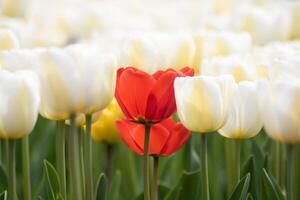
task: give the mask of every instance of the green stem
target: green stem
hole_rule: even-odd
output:
[[[201,134],[201,175],[202,183],[202,200],[209,200],[209,188],[208,171],[208,167],[207,144],[207,138],[206,134]]]
[[[87,154],[86,158],[85,159],[85,174],[86,182],[85,180],[86,186],[86,200],[93,200],[93,170],[92,165],[93,167],[92,158],[92,138],[91,134],[92,116],[90,115],[86,115],[86,137],[87,139],[85,145],[85,151]]]
[[[22,164],[23,170],[22,168],[23,178],[23,194],[24,200],[30,200],[31,198],[31,189],[30,172],[30,166],[29,149],[29,137],[28,135],[23,138],[22,139]]]
[[[109,185],[111,184],[112,176],[112,166],[113,152],[114,148],[113,150],[114,147],[112,146],[114,145],[108,144],[106,146],[106,174],[108,179],[108,183]]]
[[[65,141],[65,128],[64,121],[58,121],[57,124],[56,143],[56,165],[59,177],[60,177],[61,186],[60,190],[62,195],[64,199],[67,199],[66,190],[66,165]]]
[[[275,162],[274,162],[275,164],[274,169],[275,173],[275,177],[279,184],[280,182],[280,177],[281,165],[280,150],[280,144],[281,143],[277,142],[275,144]]]
[[[72,188],[73,198],[71,199],[80,200],[82,199],[82,189],[80,179],[81,181],[80,168],[80,164],[78,146],[78,135],[76,124],[75,118],[76,120],[76,116],[75,114],[71,114],[70,119],[71,125],[70,140],[71,138],[70,145],[70,161],[71,163],[70,168],[72,179],[73,182],[70,182],[71,185],[72,183]]]
[[[17,200],[16,183],[16,156],[15,152],[16,146],[16,141],[13,139],[9,139],[8,142],[8,150],[9,148],[8,155],[9,153],[8,162],[8,199],[13,200]]]
[[[238,139],[237,139],[233,142],[235,142],[235,152],[236,156],[235,160],[236,168],[235,175],[236,173],[235,185],[238,184],[238,183],[240,179],[240,152],[241,154],[240,143],[241,141]]]
[[[294,166],[293,168],[294,162],[293,156],[294,152],[294,145],[292,144],[287,144],[287,163],[286,168],[287,172],[286,179],[286,187],[287,200],[293,200],[294,198],[295,189],[294,186]]]
[[[80,166],[81,182],[81,186],[83,189],[84,198],[86,194],[85,182],[86,183],[85,173],[84,158],[84,145],[86,134],[85,135],[82,127],[78,127],[78,142],[79,148],[78,148],[80,160]]]
[[[147,124],[145,124],[145,130],[144,147],[144,200],[150,200],[150,192],[149,175],[149,158],[148,151],[150,140],[150,133],[151,125]]]
[[[159,162],[159,158],[158,156],[154,156],[153,158],[154,162],[153,173],[153,198],[154,200],[158,200],[158,170]]]

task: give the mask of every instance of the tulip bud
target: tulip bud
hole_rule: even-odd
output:
[[[71,113],[78,113],[91,114],[104,108],[110,102],[113,97],[115,81],[116,65],[116,61],[113,56],[105,55],[99,55],[91,50],[87,52],[87,49],[77,49],[78,47],[72,47],[65,49],[56,49],[52,48],[39,52],[39,60],[40,62],[39,73],[41,81],[41,103],[40,114],[47,118],[57,120],[67,119]]]
[[[259,106],[258,94],[255,82],[242,81],[235,87],[232,100],[230,105],[228,117],[226,122],[224,125],[219,131],[220,134],[226,137],[236,139],[244,139],[252,137],[259,133],[262,127],[262,121]]]
[[[223,75],[218,77],[203,76],[193,77],[182,77],[176,78],[174,84],[177,109],[178,115],[181,121],[185,127],[192,131],[203,133],[212,132],[217,130],[221,128],[225,122],[227,117],[229,105],[232,96],[234,85],[234,80],[232,76]]]
[[[39,83],[38,78],[36,74],[30,71],[20,71],[13,73],[4,70],[0,70],[0,94],[1,98],[0,105],[0,138],[10,138],[17,139],[29,134],[33,129],[37,119],[40,100],[39,91]]]
[[[300,104],[299,106],[300,98],[300,83],[297,81],[290,80],[288,81],[260,82],[259,84],[260,104],[264,127],[268,135],[275,140],[286,143],[293,143],[300,142]]]

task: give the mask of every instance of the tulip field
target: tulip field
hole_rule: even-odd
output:
[[[1,0],[0,5],[0,200],[300,200],[300,0]]]

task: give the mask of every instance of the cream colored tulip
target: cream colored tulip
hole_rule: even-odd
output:
[[[202,61],[207,58],[211,58],[217,56],[225,56],[235,54],[243,55],[251,51],[252,45],[252,41],[251,36],[247,33],[239,33],[220,31],[202,31],[196,33],[193,35],[195,46],[195,52],[193,64],[196,68],[200,68],[200,74],[201,72]]]
[[[27,70],[31,70],[36,71],[38,66],[38,51],[40,50],[24,49],[13,49],[15,50],[4,51],[0,52],[0,68],[5,69],[9,71]]]
[[[150,73],[153,73],[159,69],[170,67],[177,68],[181,68],[185,66],[192,66],[194,59],[195,46],[192,37],[184,34],[166,35],[168,34],[154,33],[151,34],[147,33],[136,34],[127,36],[124,40],[121,46],[120,57],[120,62],[122,66],[133,66],[144,70]]]
[[[292,22],[291,17],[288,12],[280,7],[273,7],[268,9],[263,7],[255,6],[243,6],[236,10],[232,15],[232,28],[238,31],[246,32],[250,33],[253,39],[254,43],[262,45],[270,42],[280,40],[280,41],[289,39],[291,32],[291,26]]]
[[[300,142],[300,84],[299,80],[294,80],[281,81],[267,82],[263,82],[259,84],[260,94],[261,111],[265,130],[268,135],[275,140],[286,143],[295,143]]]
[[[0,138],[10,138],[17,139],[29,134],[33,129],[37,119],[40,101],[39,90],[39,83],[38,76],[34,72],[28,71],[20,71],[13,73],[9,72],[5,70],[1,70],[0,73]]]
[[[229,104],[231,100],[234,86],[234,80],[232,76],[226,75],[216,77],[205,76],[191,77],[184,77],[176,78],[174,84],[177,109],[178,115],[181,121],[185,127],[192,131],[203,133],[211,132],[216,131],[222,127],[225,122],[227,117]]]
[[[8,30],[1,30],[0,33],[0,50],[8,50],[12,49],[19,48],[19,42],[15,34],[12,32]]]
[[[116,71],[116,61],[114,57],[109,55],[99,55],[90,49],[80,49],[83,47],[70,47],[67,49],[49,49],[39,52],[40,63],[39,72],[41,83],[41,105],[40,112],[44,117],[55,120],[61,120],[69,118],[71,113],[78,113],[91,114],[104,108],[113,99]]]
[[[229,138],[238,139],[243,139],[250,138],[258,134],[261,129],[263,124],[260,111],[258,95],[257,87],[255,82],[243,81],[236,85],[233,93],[233,97],[230,105],[228,117],[226,122],[222,128],[218,132],[222,135]]]

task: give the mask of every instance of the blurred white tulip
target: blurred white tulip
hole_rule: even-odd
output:
[[[295,143],[300,142],[300,84],[299,80],[295,81],[291,80],[286,80],[284,81],[278,81],[260,82],[259,86],[260,104],[264,127],[268,135],[275,140],[285,143]]]
[[[253,39],[254,43],[259,44],[265,44],[269,42],[276,41],[288,40],[291,30],[291,25],[292,21],[290,16],[287,11],[279,7],[277,8],[273,7],[268,9],[264,7],[254,6],[240,6],[232,15],[232,29],[236,30],[250,33]]]
[[[19,42],[15,34],[12,32],[8,30],[1,30],[0,33],[0,50],[8,50],[12,49],[19,48]]]
[[[255,80],[256,78],[255,70],[256,70],[254,65],[250,65],[252,64],[246,60],[246,58],[238,56],[228,56],[224,57],[214,57],[210,59],[205,59],[202,64],[201,69],[201,74],[206,75],[215,76],[228,74],[233,76],[236,82],[238,82],[246,80]]]
[[[38,76],[33,72],[24,70],[13,73],[9,72],[5,70],[0,70],[0,138],[12,138],[16,139],[24,136],[30,134],[37,120],[40,101],[39,90],[39,85]]]
[[[41,81],[41,104],[40,113],[45,117],[56,120],[68,119],[71,113],[80,113],[91,114],[104,108],[113,98],[117,66],[115,57],[110,55],[101,55],[86,47],[80,46],[73,46],[63,49],[48,49],[40,52],[39,54],[40,62],[39,73]]]
[[[193,66],[200,69],[200,73],[203,59],[207,58],[211,58],[217,56],[225,56],[235,54],[243,55],[250,52],[252,48],[252,39],[248,33],[238,33],[219,31],[210,31],[206,32],[198,32],[193,35],[194,39],[195,47],[195,53]]]
[[[216,77],[205,76],[191,77],[184,77],[176,78],[174,84],[177,109],[179,117],[184,126],[190,130],[201,133],[213,132],[221,128],[225,122],[227,117],[228,112],[229,104],[231,100],[234,87],[234,80],[232,76],[226,75]]]
[[[38,51],[40,50],[24,49],[13,49],[15,50],[4,51],[0,52],[0,68],[5,69],[9,71],[14,71],[23,70],[25,70],[23,69],[36,71],[38,66]]]
[[[120,64],[123,66],[133,66],[144,70],[150,73],[154,73],[157,69],[163,69],[168,67],[172,67],[176,69],[188,66],[192,67],[194,59],[195,46],[192,37],[185,34],[176,34],[172,35],[159,33],[135,33],[127,36],[121,46],[120,57]]]
[[[243,139],[250,138],[258,134],[261,129],[263,124],[260,111],[258,95],[257,87],[255,82],[243,81],[236,85],[233,93],[233,97],[230,105],[228,117],[226,122],[222,128],[218,132],[222,135],[229,138],[238,139]]]

